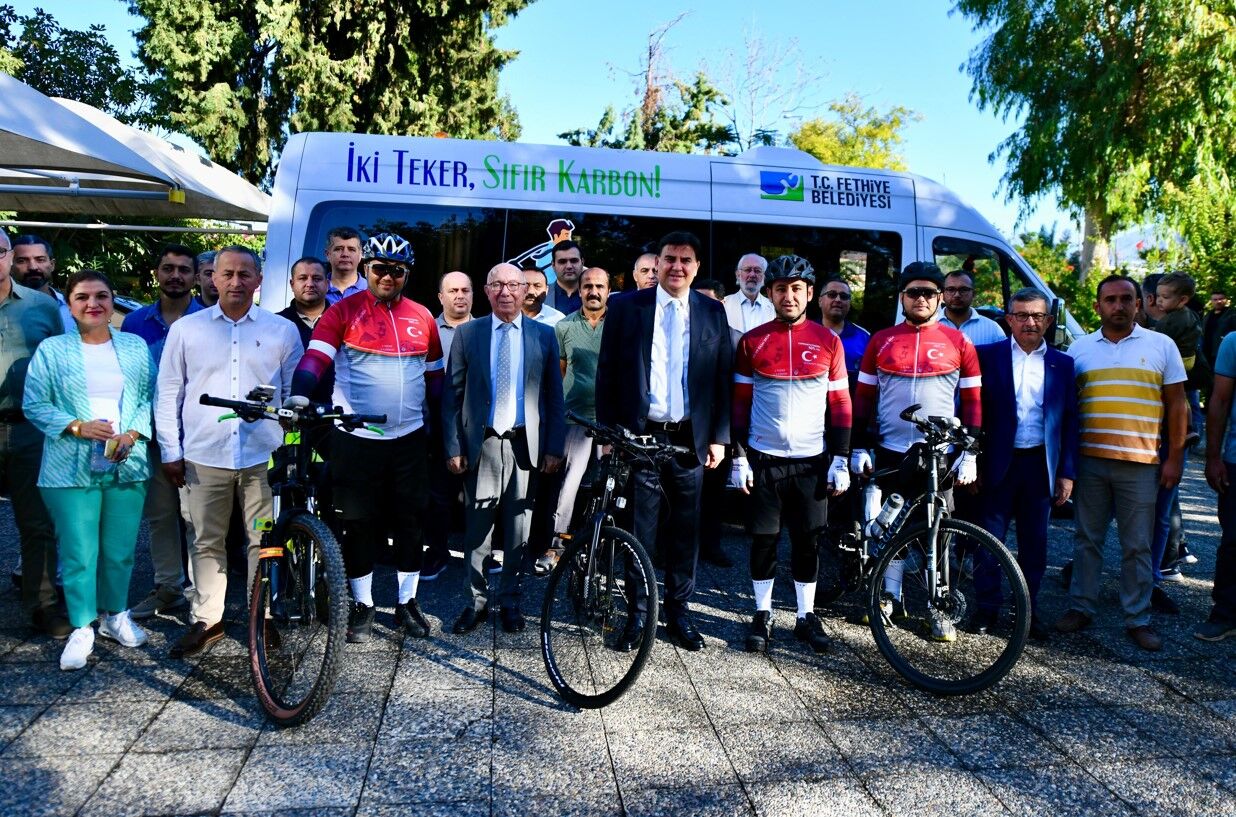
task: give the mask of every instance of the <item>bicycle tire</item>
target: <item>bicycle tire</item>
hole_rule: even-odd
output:
[[[602,526],[597,550],[596,568],[592,573],[595,593],[588,609],[581,609],[581,590],[589,574],[587,562],[592,537],[581,534],[567,549],[549,577],[541,619],[541,652],[551,682],[563,700],[579,708],[601,708],[614,702],[634,684],[649,659],[655,639],[659,606],[659,599],[652,562],[643,546],[631,533],[613,526]],[[627,565],[636,581],[642,583],[647,599],[644,626],[636,648],[626,653],[614,649],[633,610],[628,593]]]
[[[276,597],[272,592],[272,575],[279,576],[278,569],[290,570],[290,558],[286,556],[260,558],[251,593],[249,624],[249,646],[251,677],[259,702],[269,719],[282,726],[291,726],[306,722],[316,715],[327,702],[342,666],[345,646],[348,597],[341,549],[333,534],[322,521],[307,511],[294,512],[278,524],[272,538],[285,547],[302,547],[311,541],[314,545],[317,593],[312,604],[303,605],[302,589],[292,588],[290,580],[284,579],[287,595],[278,599],[288,610],[293,605],[312,609],[313,613],[301,622],[280,621],[278,614],[271,618],[279,629],[282,643],[273,653],[267,646],[263,635],[267,616]],[[303,675],[296,669],[311,648],[311,662]],[[299,657],[294,654],[301,644],[305,648]]]
[[[927,604],[930,593],[926,579],[926,523],[921,523],[899,534],[892,543],[882,548],[872,572],[867,602],[868,620],[878,648],[890,665],[912,685],[940,696],[973,694],[999,682],[1019,660],[1028,637],[1030,618],[1029,592],[1019,567],[1009,550],[989,532],[971,523],[947,517],[940,522],[938,548],[949,561],[950,588],[942,604]],[[977,630],[980,615],[988,615],[993,623],[984,633]]]

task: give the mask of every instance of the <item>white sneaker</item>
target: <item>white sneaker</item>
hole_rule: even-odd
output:
[[[65,670],[79,670],[86,666],[87,660],[93,649],[95,635],[93,627],[88,625],[73,630],[64,649],[60,658],[60,669]]]
[[[126,647],[137,647],[146,643],[148,638],[147,632],[133,621],[128,610],[113,615],[109,615],[102,618],[99,624],[99,635],[117,642]]]

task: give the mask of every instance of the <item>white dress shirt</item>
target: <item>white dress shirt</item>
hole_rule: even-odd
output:
[[[1046,341],[1041,342],[1040,346],[1029,354],[1025,353],[1015,340],[1011,340],[1012,369],[1015,398],[1018,419],[1014,440],[1014,448],[1030,448],[1044,444],[1044,416],[1042,404],[1044,397]]]
[[[249,423],[238,420],[217,421],[226,410],[198,403],[202,394],[242,401],[256,385],[272,385],[277,390],[273,402],[280,406],[290,393],[292,376],[304,350],[294,323],[254,305],[238,322],[228,318],[218,304],[179,319],[170,327],[159,365],[156,416],[157,435],[164,463],[185,459],[204,466],[236,470],[264,463],[284,439],[280,424],[265,420]]]
[[[748,298],[743,292],[739,291],[726,296],[723,301],[730,327],[743,334],[775,318],[775,309],[770,300],[760,293],[754,301]]]
[[[543,303],[541,309],[535,316],[530,316],[533,321],[547,325],[554,326],[567,315],[553,307]]]
[[[657,422],[678,422],[690,415],[687,381],[690,329],[689,291],[680,297],[671,296],[662,286],[657,286],[649,377],[649,409],[648,418]],[[665,336],[664,326],[666,312],[675,300],[680,304],[680,318],[681,370],[675,378],[670,371],[670,349]],[[675,401],[671,396],[671,388],[680,389],[682,395],[681,414],[674,416]]]
[[[510,335],[510,350],[511,360],[509,380],[516,404],[515,409],[515,427],[525,425],[524,410],[524,393],[522,327],[523,313],[519,312],[511,323],[514,329],[504,330],[499,328],[505,323],[491,313],[490,371],[491,375],[491,405],[487,425],[493,427],[495,410],[497,405],[497,395],[496,382],[500,333],[506,330]]]

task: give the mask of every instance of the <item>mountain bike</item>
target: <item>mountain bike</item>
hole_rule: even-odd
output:
[[[342,551],[333,533],[318,515],[312,450],[305,436],[334,425],[350,430],[387,422],[385,415],[343,414],[339,408],[307,404],[297,409],[272,406],[275,388],[260,385],[240,401],[201,395],[201,404],[231,409],[218,420],[239,419],[248,422],[271,420],[280,422],[287,431],[284,444],[276,452],[270,478],[273,497],[273,518],[252,520],[262,532],[259,560],[250,592],[248,631],[251,676],[260,705],[271,720],[284,727],[309,721],[325,706],[342,665],[349,605]]]
[[[850,494],[867,508],[839,538],[841,589],[865,592],[864,617],[883,656],[910,684],[937,695],[969,695],[994,685],[1012,669],[1024,649],[1030,625],[1030,599],[1025,580],[1014,557],[996,537],[976,525],[949,517],[945,493],[954,481],[955,459],[964,451],[978,452],[978,443],[954,417],[921,417],[915,404],[900,414],[902,419],[914,424],[925,438],[910,448],[900,466],[857,478]],[[878,482],[917,494],[910,502],[893,492],[880,507]]]
[[[655,640],[659,600],[653,564],[644,547],[633,534],[616,526],[613,513],[627,507],[625,492],[634,466],[642,463],[656,470],[676,456],[695,454],[684,447],[663,444],[648,436],[636,436],[624,428],[601,425],[571,414],[571,421],[586,427],[589,436],[612,449],[602,457],[580,525],[570,534],[561,537],[568,544],[548,580],[541,620],[541,645],[544,662],[553,686],[565,701],[580,708],[600,708],[614,702],[632,686],[647,662]],[[629,651],[617,648],[629,619],[635,614],[634,599],[646,596],[645,624],[636,645]]]

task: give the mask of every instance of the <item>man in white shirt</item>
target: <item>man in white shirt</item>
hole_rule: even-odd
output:
[[[976,346],[1003,341],[1007,337],[1000,325],[994,321],[981,315],[971,307],[975,293],[973,276],[962,269],[947,274],[943,291],[943,307],[940,317],[944,324],[960,331]]]
[[[774,319],[775,311],[771,301],[760,293],[763,287],[767,260],[758,254],[750,253],[740,257],[736,270],[736,280],[740,290],[725,297],[723,301],[729,325],[742,334]]]
[[[303,350],[294,324],[253,304],[253,297],[261,282],[260,262],[250,249],[232,245],[217,252],[214,279],[219,292],[218,304],[175,321],[169,331],[159,367],[156,425],[165,476],[180,489],[181,507],[195,534],[189,546],[190,575],[194,586],[189,596],[191,627],[171,648],[173,659],[196,654],[223,636],[222,620],[227,580],[226,536],[234,497],[240,501],[246,522],[273,515],[272,497],[267,477],[269,455],[282,443],[283,431],[276,423],[217,422],[221,410],[198,403],[202,394],[237,400],[245,398],[256,385],[273,385],[278,405],[289,396],[293,374]],[[260,534],[248,523],[248,577],[255,574]]]
[[[545,303],[548,292],[548,282],[544,272],[535,268],[522,270],[522,273],[527,287],[521,305],[522,312],[527,317],[535,321],[552,327],[565,317],[565,313]]]

